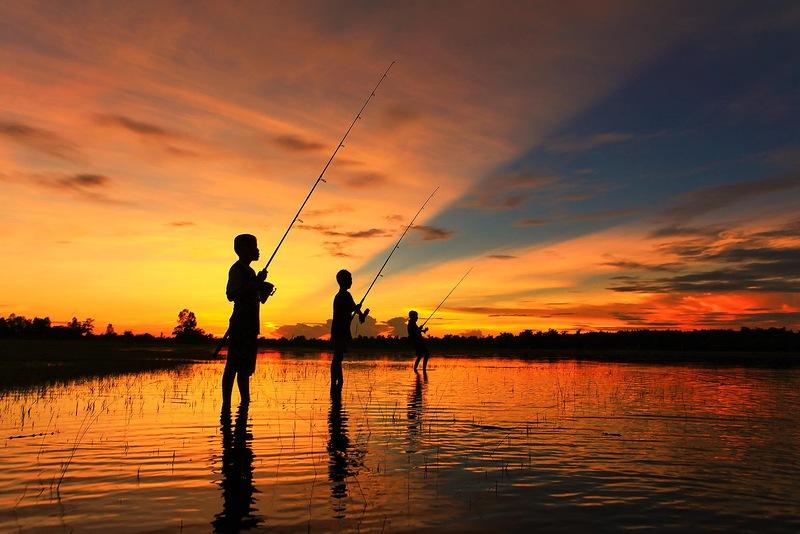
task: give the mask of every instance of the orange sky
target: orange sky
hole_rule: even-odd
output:
[[[426,250],[449,250],[452,234],[464,239],[466,227],[438,224],[436,217],[464,204],[465,191],[473,191],[579,116],[595,108],[655,59],[701,35],[714,14],[683,16],[674,9],[618,2],[553,5],[508,4],[491,10],[474,3],[453,10],[448,3],[371,6],[278,2],[177,4],[157,2],[84,5],[17,2],[0,7],[0,187],[10,208],[0,212],[1,314],[48,315],[55,321],[94,316],[98,325],[155,333],[171,331],[179,310],[188,306],[206,331],[223,333],[231,305],[223,298],[227,269],[234,260],[231,238],[242,231],[256,234],[266,259],[366,93],[391,60],[399,61],[347,143],[273,264],[269,277],[280,288],[263,313],[263,335],[325,332],[338,268],[367,269],[386,249],[435,184],[442,188],[419,221],[433,230],[413,232],[397,254],[403,269],[389,267],[368,301],[379,324],[366,332],[386,331],[385,322],[416,308],[425,316],[470,265],[476,268],[444,308],[432,333],[518,331],[524,328],[613,328],[630,326],[797,325],[797,292],[735,290],[710,293],[612,290],[623,262],[657,265],[675,261],[667,239],[652,239],[655,221],[647,219],[526,242],[495,240],[484,248],[427,261]],[[743,238],[792,222],[762,206],[749,207],[747,221],[725,219],[727,234],[718,233],[710,244],[722,248],[731,235]],[[788,314],[783,318],[748,321],[750,311]],[[357,273],[353,294],[358,300],[370,276]],[[797,247],[791,235],[770,240],[777,247]],[[619,135],[592,137],[599,144],[628,139]]]

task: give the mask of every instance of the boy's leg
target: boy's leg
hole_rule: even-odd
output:
[[[426,372],[427,368],[428,360],[430,356],[430,353],[426,348],[424,352],[423,369],[423,373]]]
[[[345,353],[343,351],[338,358],[337,367],[337,377],[338,385],[340,388],[343,384],[343,368],[342,366]]]
[[[222,378],[222,406],[230,408],[234,380],[236,372],[232,365],[226,364]]]
[[[237,382],[240,394],[242,404],[247,404],[250,400],[249,385],[250,375],[246,373],[239,372],[237,375]]]
[[[237,329],[231,332],[229,341],[227,357],[222,379],[222,392],[223,398],[222,402],[223,406],[229,408],[232,401],[232,392],[237,373],[240,374],[241,366],[241,359],[244,348],[241,341],[241,334]]]
[[[418,351],[416,358],[413,368],[415,372],[419,369],[418,368],[422,356]]]
[[[331,365],[331,386],[336,386],[340,385],[343,381],[342,362],[344,355],[343,351],[338,351],[338,350],[334,352],[333,359]]]
[[[258,347],[257,346],[257,337],[254,335],[246,341],[237,371],[237,383],[240,394],[240,400],[242,405],[247,405],[250,400],[250,391],[249,387],[251,374],[254,374]]]
[[[337,384],[340,388],[343,384],[343,370],[342,365],[344,357],[344,352],[342,352],[337,360]]]

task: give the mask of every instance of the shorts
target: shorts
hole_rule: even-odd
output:
[[[419,357],[429,355],[429,353],[428,349],[424,346],[415,346],[415,352],[417,357]]]
[[[253,336],[235,336],[231,335],[226,364],[226,370],[231,370],[236,372],[241,375],[251,376],[255,370],[257,348],[257,337]]]

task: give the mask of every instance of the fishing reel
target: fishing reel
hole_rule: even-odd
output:
[[[259,291],[262,303],[266,301],[270,296],[274,295],[277,289],[274,284],[270,283],[271,282],[263,281],[264,287]]]

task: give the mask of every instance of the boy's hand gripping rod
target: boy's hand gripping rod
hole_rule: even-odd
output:
[[[382,272],[394,253],[399,247],[400,243],[408,231],[413,225],[415,221],[427,204],[439,189],[438,185],[435,190],[430,195],[423,204],[407,226],[391,250],[383,264],[374,278],[357,306],[358,310],[360,310],[368,295],[378,279],[382,276]],[[351,321],[356,316],[355,312],[351,317]]]
[[[392,61],[375,86],[359,110],[325,165],[305,198],[287,228],[262,270],[262,272],[266,271],[270,265],[294,224],[298,219],[303,209],[317,187],[322,182],[326,182],[324,175],[327,170],[332,163],[339,150],[344,146],[344,143],[357,121],[361,119],[361,115],[384,80],[388,75],[389,71],[396,62]],[[216,347],[212,356],[217,357],[225,342],[230,337],[230,328],[228,328]]]
[[[450,296],[455,290],[463,281],[471,271],[475,267],[470,267],[457,283],[437,306],[424,322],[420,326],[421,330],[433,316]]]

